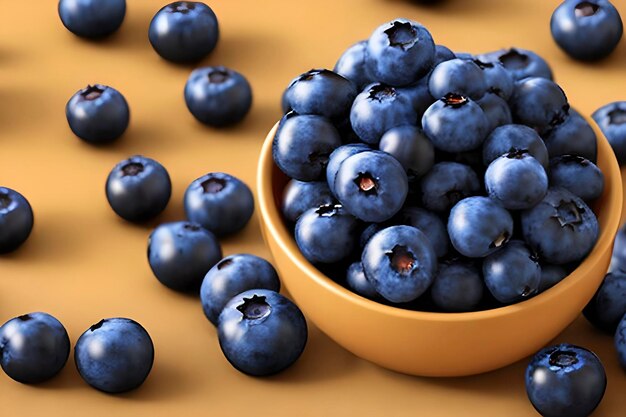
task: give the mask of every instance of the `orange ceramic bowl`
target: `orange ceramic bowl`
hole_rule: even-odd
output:
[[[539,350],[577,318],[600,284],[609,265],[614,237],[619,225],[622,206],[622,189],[620,171],[614,155],[606,140],[592,122],[598,137],[598,164],[605,176],[605,191],[596,205],[601,232],[595,248],[577,269],[557,285],[533,298],[517,304],[485,311],[465,313],[436,313],[405,310],[377,303],[359,296],[328,278],[304,258],[283,221],[279,207],[283,190],[288,180],[274,164],[272,158],[272,143],[276,130],[276,125],[267,136],[260,157],[257,179],[258,205],[262,231],[286,288],[308,318],[332,339],[355,355],[389,369],[408,374],[427,376],[461,376],[487,372],[513,363]]]

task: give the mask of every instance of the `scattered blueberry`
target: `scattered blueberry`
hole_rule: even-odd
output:
[[[543,141],[536,131],[524,125],[510,124],[496,128],[487,138],[483,144],[483,162],[486,167],[493,161],[502,155],[515,150],[526,150],[532,156],[547,170],[549,166],[549,160],[548,151]]]
[[[448,262],[440,263],[439,268],[434,281],[431,287],[431,298],[435,305],[446,312],[466,312],[474,310],[478,305],[482,299],[484,286],[482,277],[479,270],[475,266],[468,262],[458,260]]]
[[[333,203],[334,198],[326,182],[304,182],[296,180],[290,180],[284,190],[282,202],[282,211],[284,218],[290,222],[295,223],[300,216],[307,210],[311,208]]]
[[[441,218],[434,213],[419,207],[405,207],[400,213],[400,218],[403,224],[415,227],[425,234],[431,243],[438,258],[445,256],[448,252],[449,246],[449,239],[446,227]]]
[[[511,124],[512,122],[512,115],[507,102],[502,98],[496,94],[488,92],[479,100],[477,102],[483,111],[487,119],[488,123],[487,131],[491,132],[498,127]]]
[[[616,331],[615,336],[615,347],[617,351],[618,355],[618,359],[620,364],[625,371],[626,369],[626,314],[620,322]]]
[[[372,77],[370,76],[366,61],[367,40],[363,40],[353,45],[344,52],[336,63],[333,71],[338,74],[349,80],[360,90],[372,82]]]
[[[450,93],[467,96],[474,100],[480,99],[487,91],[488,87],[482,69],[473,61],[455,58],[441,63],[434,68],[429,79],[429,90],[431,95],[436,98],[441,98]]]
[[[611,145],[620,165],[626,164],[626,101],[619,101],[605,105],[594,112],[592,116]],[[594,162],[592,158],[587,158]]]
[[[550,130],[550,128],[563,122],[568,115],[569,107],[566,96],[561,88],[555,83],[548,79],[539,77],[530,77],[517,82],[513,95],[510,101],[511,108],[514,119],[518,122],[533,128],[541,133]]]
[[[604,177],[600,169],[592,162],[580,156],[568,155],[564,155],[550,160],[550,185],[556,187],[561,187],[566,189],[586,201],[591,201],[596,199],[601,196],[604,188]]]
[[[422,204],[426,209],[439,212],[446,212],[452,208],[458,202],[467,197],[477,194],[480,189],[480,182],[477,175],[469,166],[454,162],[441,162],[434,165],[432,169],[421,179]]]
[[[126,11],[126,0],[109,0],[105,1],[97,0],[60,0],[58,4],[58,12],[63,24],[69,31],[78,36],[88,38],[100,38],[111,34],[117,30],[123,22]]]
[[[433,145],[430,141],[424,134],[422,130],[414,126],[407,125],[394,128],[387,131],[382,137],[379,144],[379,149],[390,154],[399,161],[406,171],[409,179],[415,179],[424,175],[433,167],[435,158]]]
[[[484,62],[500,62],[510,73],[514,80],[521,80],[530,77],[540,77],[552,80],[553,77],[551,69],[545,60],[537,54],[531,51],[520,48],[511,48],[496,51],[481,55],[477,58]]]
[[[23,195],[9,188],[4,187],[0,187],[0,253],[7,253],[16,249],[24,243],[30,235],[33,227],[34,217],[32,209],[29,203]]]
[[[583,311],[585,318],[596,327],[608,333],[613,334],[622,318],[626,313],[626,272],[622,271],[614,271],[607,274],[598,290]]]
[[[375,299],[379,297],[379,296],[372,284],[366,277],[364,271],[363,266],[361,262],[355,262],[350,265],[347,271],[346,281],[349,288],[356,293],[366,298]]]
[[[543,264],[541,267],[541,279],[539,287],[539,294],[555,285],[568,275],[568,271],[564,267],[560,265]]]
[[[581,156],[596,164],[597,157],[597,140],[595,132],[587,121],[579,114],[570,108],[569,116],[567,116],[563,122],[553,127],[544,136],[545,145],[551,158],[563,155],[576,155]]]
[[[326,169],[326,176],[328,187],[334,195],[335,190],[334,186],[337,174],[342,163],[349,157],[358,153],[372,150],[368,145],[361,143],[353,143],[340,146],[331,153],[329,157]]]

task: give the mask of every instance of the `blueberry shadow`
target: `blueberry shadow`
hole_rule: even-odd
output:
[[[125,393],[115,394],[115,397],[125,401],[148,402],[166,402],[175,399],[179,400],[186,395],[193,392],[193,387],[189,386],[188,380],[180,371],[176,369],[175,364],[169,363],[162,361],[155,361],[154,366],[145,382],[141,386],[134,390]],[[112,395],[108,394],[103,393],[103,395]]]

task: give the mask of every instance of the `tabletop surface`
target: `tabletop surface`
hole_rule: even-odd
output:
[[[377,25],[400,16],[418,20],[428,27],[436,41],[456,50],[477,53],[510,46],[532,49],[547,58],[573,106],[586,115],[605,103],[626,98],[626,39],[610,58],[598,64],[581,64],[568,59],[550,39],[549,18],[558,1],[530,1],[449,0],[437,8],[399,0],[321,0],[302,2],[279,0],[233,0],[211,3],[222,27],[218,48],[201,64],[230,66],[248,76],[254,91],[254,108],[242,124],[218,131],[196,123],[184,105],[182,89],[192,67],[169,64],[156,55],[147,41],[148,24],[162,2],[129,1],[126,19],[120,31],[104,41],[90,42],[77,38],[64,29],[57,14],[55,1],[12,2],[0,0],[4,20],[0,28],[0,184],[21,191],[30,201],[37,217],[33,235],[19,251],[0,258],[0,322],[31,311],[47,311],[64,322],[73,344],[82,332],[103,317],[127,316],[141,322],[152,335],[157,353],[154,368],[144,387],[117,397],[91,390],[79,377],[71,358],[59,377],[38,386],[21,385],[0,374],[0,416],[189,416],[294,415],[305,416],[536,416],[525,394],[523,376],[526,360],[494,372],[473,377],[446,379],[409,377],[379,368],[346,352],[311,325],[309,343],[300,361],[285,373],[265,379],[250,378],[234,370],[221,355],[214,327],[204,318],[197,298],[176,293],[160,285],[152,275],[146,260],[146,239],[155,224],[183,218],[182,195],[189,182],[210,171],[224,171],[239,177],[254,188],[256,160],[263,139],[280,115],[279,98],[289,79],[313,67],[332,67],[344,48],[368,36]],[[157,220],[145,225],[133,225],[116,218],[103,196],[106,176],[115,163],[135,153],[158,159],[170,172],[174,189],[169,207]],[[89,83],[109,84],[124,93],[131,107],[132,123],[124,138],[111,146],[96,148],[81,142],[69,132],[63,109],[71,94]],[[596,351],[606,366],[609,388],[595,416],[621,416],[626,403],[626,374],[618,366],[612,339],[596,331],[580,318],[556,339],[582,345]],[[225,254],[247,252],[268,257],[255,217],[242,233],[222,241]],[[613,1],[626,17],[626,0]]]

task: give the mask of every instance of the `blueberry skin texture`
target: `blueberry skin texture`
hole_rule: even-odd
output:
[[[435,279],[431,287],[431,297],[434,304],[442,310],[446,312],[466,312],[475,310],[482,299],[484,286],[482,277],[479,270],[472,264],[460,261],[446,263],[440,263]]]
[[[619,323],[622,318],[626,313],[626,273],[622,271],[614,271],[607,274],[598,290],[583,311],[585,318],[598,329],[610,334],[614,334]]]
[[[436,98],[441,98],[450,93],[454,93],[467,96],[474,100],[478,100],[486,93],[488,88],[483,72],[477,64],[473,61],[455,58],[441,63],[434,68],[429,79],[429,90],[431,95]]]
[[[422,118],[423,130],[436,148],[443,151],[454,153],[469,151],[480,147],[488,133],[489,122],[480,106],[475,102],[464,96],[453,94],[449,94],[435,102],[427,109]]]
[[[306,345],[308,333],[306,321],[301,311],[295,304],[285,297],[273,291],[261,289],[256,289],[241,293],[230,300],[220,315],[218,322],[218,337],[221,349],[228,361],[239,371],[252,376],[265,376],[275,374],[282,371],[292,365],[301,355]]]
[[[208,271],[222,258],[222,252],[219,243],[213,234],[198,224],[186,222],[173,222],[159,225],[151,234],[148,241],[148,259],[150,267],[157,279],[164,285],[174,290],[181,291],[187,291],[197,289]]]
[[[364,88],[367,85],[373,82],[373,80],[369,73],[366,61],[367,40],[364,40],[357,43],[348,48],[341,56],[336,63],[333,70],[336,73],[351,81],[359,90]]]
[[[209,126],[218,127],[230,126],[239,122],[247,115],[252,105],[252,91],[249,83],[243,75],[231,69],[221,66],[216,67],[205,67],[194,70],[187,80],[184,91],[184,96],[187,107],[193,116],[200,122]]]
[[[512,124],[508,124],[494,129],[484,142],[482,150],[483,160],[484,165],[487,166],[500,156],[514,150],[526,150],[547,170],[549,166],[549,156],[548,151],[544,142],[534,129],[524,125]]]
[[[513,151],[499,157],[490,164],[485,173],[485,185],[488,195],[506,208],[512,210],[520,210],[532,208],[544,198],[548,189],[548,177],[544,168],[538,161],[525,151]]]
[[[366,277],[361,262],[355,262],[350,265],[347,271],[346,278],[347,287],[357,294],[369,299],[374,299],[379,298],[379,296],[372,284]]]
[[[446,61],[452,60],[457,58],[452,50],[443,45],[435,45],[435,55],[433,65],[435,67],[439,64]]]
[[[579,114],[570,108],[569,116],[561,123],[551,129],[548,133],[543,136],[550,158],[557,157],[563,155],[576,155],[584,157],[594,163],[597,161],[597,138],[595,132],[587,121]]]
[[[422,130],[414,126],[407,125],[394,128],[387,131],[382,137],[379,144],[379,149],[390,154],[399,161],[406,171],[409,178],[414,179],[421,177],[425,174],[433,167],[435,159],[434,147],[430,141],[425,135]]]
[[[619,101],[610,103],[600,108],[594,112],[592,116],[611,145],[620,165],[626,164],[626,101]]]
[[[618,231],[615,237],[610,267],[609,268],[609,272],[617,270],[626,271],[626,226],[622,225]]]
[[[511,110],[516,122],[532,127],[540,133],[548,131],[551,127],[563,122],[568,115],[569,107],[564,91],[557,84],[547,79],[538,77],[524,79],[517,82],[514,93],[510,101]]]
[[[446,255],[449,249],[449,238],[446,227],[444,223],[439,216],[434,213],[419,207],[406,207],[400,212],[399,217],[403,224],[417,228],[427,236],[432,245],[437,257],[440,258]]]
[[[253,289],[265,289],[280,292],[280,280],[274,267],[266,260],[257,256],[249,254],[234,254],[223,259],[207,272],[200,289],[200,298],[205,315],[211,323],[217,326],[220,313],[231,298],[245,291]]]
[[[142,156],[134,156],[118,163],[111,171],[108,176],[105,187],[107,201],[116,214],[128,221],[139,222],[153,218],[165,209],[171,197],[171,182],[168,172],[158,161]]]
[[[395,127],[417,123],[417,115],[410,98],[406,91],[382,84],[370,84],[355,99],[350,112],[350,120],[353,130],[363,142],[373,145],[378,144],[383,134],[390,129]]]
[[[607,57],[615,49],[623,34],[623,25],[619,13],[610,1],[600,0],[585,3],[579,0],[567,0],[560,4],[552,15],[550,23],[551,34],[558,46],[572,58],[584,61],[595,61]]]
[[[521,224],[523,236],[526,241],[538,254],[543,261],[554,264],[561,265],[581,260],[591,251],[597,240],[599,232],[599,226],[596,216],[583,200],[563,188],[555,188],[551,187],[542,201],[534,207],[521,213]]]
[[[487,131],[491,132],[498,127],[512,123],[512,115],[507,102],[496,94],[488,92],[479,100],[477,102],[483,111],[487,119],[488,123]]]
[[[615,334],[615,346],[618,356],[618,360],[622,368],[626,371],[626,318],[622,318],[618,327]]]
[[[330,154],[341,145],[341,138],[336,128],[325,118],[313,115],[298,115],[294,113],[289,113],[282,118],[273,142],[273,158],[277,166],[289,177],[302,181],[315,181],[320,179],[325,172]]]
[[[564,155],[550,160],[550,185],[564,188],[588,202],[597,199],[602,194],[604,187],[604,178],[603,174],[597,166],[590,161],[580,156]]]
[[[426,75],[413,84],[397,89],[400,94],[408,97],[416,113],[418,122],[422,117],[424,113],[435,101],[435,100],[430,93],[429,88],[429,80],[430,76]],[[417,124],[414,122],[410,124]]]
[[[415,227],[401,225],[389,227],[375,234],[369,241],[363,251],[361,260],[367,279],[371,282],[377,293],[387,300],[396,303],[413,301],[422,295],[433,282],[437,267],[437,258],[431,243],[426,235]]]
[[[219,27],[217,17],[211,8],[202,2],[179,1],[168,4],[159,10],[151,20],[148,37],[153,48],[163,59],[178,63],[191,63],[199,61],[210,54],[216,46],[219,39]]]
[[[484,62],[479,59],[475,59],[473,62],[482,70],[484,81],[486,83],[487,91],[500,97],[504,100],[509,100],[513,93],[515,85],[515,81],[510,72],[506,69],[502,63],[498,61],[494,62]]]
[[[434,165],[432,169],[423,177],[420,184],[421,188],[423,206],[428,210],[440,212],[445,212],[449,210],[457,203],[464,198],[477,194],[480,190],[480,182],[478,177],[471,167],[455,162],[441,162]]]
[[[0,187],[0,254],[10,252],[15,250],[23,244],[29,237],[34,224],[34,217],[32,209],[29,203],[23,195],[18,192],[6,187]]]
[[[326,176],[328,187],[334,195],[334,188],[335,180],[341,164],[349,157],[358,153],[372,150],[368,145],[361,143],[355,143],[343,145],[335,149],[330,155],[326,169]]]
[[[128,104],[123,95],[113,88],[100,84],[95,84],[80,90],[71,97],[66,106],[66,115],[69,126],[73,133],[81,139],[91,144],[104,144],[112,142],[119,138],[127,129],[130,119],[130,112]]]
[[[290,180],[284,190],[282,202],[282,212],[285,219],[290,222],[295,223],[300,216],[307,210],[311,208],[333,203],[335,199],[326,182],[304,182],[296,180]]]
[[[80,336],[75,345],[74,356],[76,367],[83,380],[96,389],[107,393],[114,394],[125,392],[138,388],[148,376],[152,368],[154,360],[154,345],[147,331],[136,321],[126,318],[110,318],[93,325]]]
[[[367,243],[375,234],[389,226],[393,224],[393,220],[389,222],[377,223],[372,223],[363,229],[359,238],[359,245],[360,249],[363,249]]]
[[[554,286],[568,275],[568,271],[564,267],[559,265],[543,264],[541,267],[541,279],[538,292],[540,293]]]
[[[453,246],[462,255],[473,258],[485,257],[496,251],[508,242],[513,233],[513,220],[509,212],[494,200],[487,197],[473,196],[459,201],[451,210],[447,226],[448,232]]]
[[[58,4],[58,12],[63,24],[69,31],[78,36],[86,38],[101,38],[111,34],[119,29],[124,19],[126,11],[126,0],[109,0],[105,1],[93,0],[60,0]]]
[[[379,151],[366,151],[351,156],[342,163],[335,179],[335,192],[338,199],[347,211],[362,221],[371,222],[382,222],[390,219],[402,208],[408,193],[408,180],[404,169],[400,163],[389,154]]]
[[[537,294],[541,281],[541,268],[536,257],[522,241],[512,240],[499,250],[486,257],[483,262],[483,274],[486,286],[495,299],[502,303],[507,304],[516,303]]]
[[[500,62],[509,72],[514,80],[521,80],[530,77],[540,77],[552,80],[553,78],[552,70],[544,59],[532,51],[520,48],[509,48],[483,54],[478,57],[481,61],[490,62]]]
[[[543,349],[534,356],[527,367],[525,375],[525,381],[527,394],[533,406],[543,417],[587,417],[593,412],[603,398],[607,381],[603,365],[594,353],[584,348],[568,344],[562,344]]]
[[[334,72],[324,69],[313,69],[297,77],[292,81],[287,90],[287,98],[292,109],[299,114],[312,114],[322,116],[331,119],[336,119],[347,115],[356,96],[357,92],[355,85],[349,80]]]
[[[0,364],[7,375],[16,381],[26,384],[35,384],[48,380],[60,372],[67,362],[70,351],[70,342],[66,329],[56,318],[46,313],[36,312],[13,318],[0,327]]]
[[[435,45],[431,35],[425,27],[418,23],[410,20],[399,18],[380,26],[373,32],[368,41],[366,61],[373,77],[380,82],[395,86],[405,86],[416,81],[430,70],[435,58]]]

